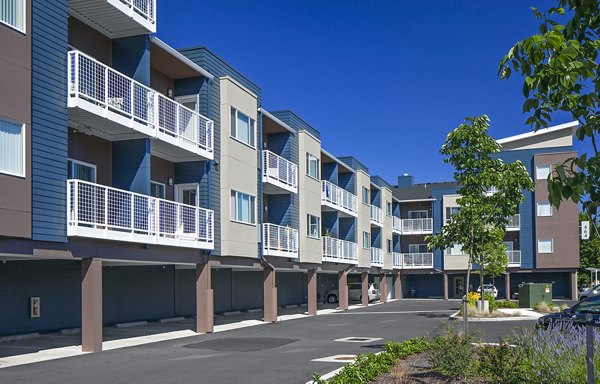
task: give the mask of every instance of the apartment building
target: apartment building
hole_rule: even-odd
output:
[[[212,332],[215,313],[262,308],[264,321],[276,322],[278,306],[306,304],[309,315],[316,315],[318,302],[326,300],[325,293],[336,289],[340,309],[348,308],[348,283],[362,283],[362,304],[368,305],[367,287],[372,283],[379,284],[383,301],[408,296],[413,286],[417,296],[453,297],[443,293],[462,274],[460,260],[427,251],[423,237],[440,228],[443,209],[449,208],[456,185],[414,186],[409,176],[400,177],[397,187],[370,173],[368,168],[355,157],[334,155],[323,148],[319,131],[292,110],[269,111],[261,105],[261,87],[205,46],[176,50],[154,35],[157,25],[156,0],[72,0],[55,2],[6,0],[10,7],[0,17],[2,103],[0,107],[0,217],[0,307],[10,309],[0,315],[0,335],[82,328],[82,349],[95,352],[102,349],[102,327],[116,323],[195,315],[197,332]],[[579,254],[571,250],[572,231],[557,230],[577,221],[576,206],[548,212],[541,186],[522,211],[515,252],[523,253],[508,285],[517,283],[521,275],[543,279],[550,276],[561,284],[572,280]],[[568,128],[553,128],[552,132],[505,139],[503,154],[540,164],[539,177],[573,149]],[[538,253],[551,249],[538,259],[531,244],[539,236]],[[545,215],[523,217],[536,205]]]

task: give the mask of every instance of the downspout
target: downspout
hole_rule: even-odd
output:
[[[206,163],[207,187],[208,192],[207,201],[208,209],[212,209],[212,201],[211,197],[212,193],[212,173],[213,161],[209,160]],[[207,111],[206,115],[210,120],[211,102],[211,88],[212,78],[205,78],[205,82],[207,91]],[[213,249],[214,249],[215,236],[214,213],[215,210],[213,208]],[[216,144],[214,138],[214,124],[213,126],[213,156],[214,158]],[[213,254],[213,250],[208,250],[207,253],[208,254],[207,263],[209,263],[212,255]]]
[[[257,180],[258,178],[258,195],[260,198],[261,207],[258,207],[259,212],[258,229],[259,234],[258,247],[258,251],[259,259],[267,264],[272,267],[269,263],[267,263],[263,253],[263,214],[264,210],[263,206],[264,202],[262,177],[263,172],[262,155],[262,142],[263,144],[262,135],[262,116],[263,114],[261,109],[259,108],[257,121],[260,128],[259,130],[260,134],[257,140],[258,171]]]

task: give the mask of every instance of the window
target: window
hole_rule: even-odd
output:
[[[449,255],[464,255],[464,253],[461,245],[453,245],[453,246],[447,249],[446,253]]]
[[[255,219],[256,214],[255,205],[255,197],[250,195],[232,190],[231,193],[231,220],[243,223],[251,224],[255,224],[256,220]]]
[[[318,239],[320,236],[319,237],[320,231],[320,217],[308,214],[307,217],[307,236],[309,237]]]
[[[548,202],[545,202],[541,203],[537,203],[537,216],[552,216],[553,214],[552,207],[550,203]]]
[[[386,242],[386,246],[387,246],[386,248],[387,254],[392,254],[392,243],[391,239],[387,239]]]
[[[392,206],[391,202],[387,201],[386,202],[386,215],[388,216],[392,216]]]
[[[316,157],[312,155],[307,153],[306,160],[306,174],[311,177],[318,180],[320,179],[320,160]]]
[[[551,166],[549,165],[538,165],[536,168],[536,179],[539,180],[546,180],[550,174],[551,172]]]
[[[152,181],[151,180],[150,191],[150,195],[154,197],[164,199],[165,197],[165,184]]]
[[[460,211],[460,207],[447,207],[446,210],[446,220],[450,220],[452,216]]]
[[[25,150],[24,129],[24,125],[3,120],[0,120],[0,172],[12,175],[21,176],[25,176]]]
[[[255,120],[252,119],[234,108],[231,108],[231,136],[235,139],[245,144],[255,148]]]
[[[364,232],[363,230],[363,249],[370,249],[370,233],[368,232]]]
[[[193,111],[198,112],[198,95],[189,95],[185,96],[181,96],[175,97],[175,101],[179,103]]]
[[[92,164],[86,163],[76,160],[72,159],[68,159],[67,164],[67,179],[76,179],[94,183],[96,182],[96,166]]]
[[[425,244],[409,244],[409,253],[426,253],[428,252],[427,245]]]
[[[538,253],[553,253],[553,239],[538,239]]]
[[[362,203],[368,205],[370,205],[369,193],[369,189],[363,186],[362,189]]]
[[[0,22],[8,25],[22,32],[25,32],[25,0],[0,0]]]
[[[417,211],[409,211],[408,214],[408,218],[411,219],[419,219],[428,218],[428,211],[426,210],[419,210]]]

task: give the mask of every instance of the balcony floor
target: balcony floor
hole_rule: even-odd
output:
[[[116,38],[146,34],[156,33],[156,23],[147,19],[130,8],[119,0],[68,0],[69,14],[73,16],[112,39]]]

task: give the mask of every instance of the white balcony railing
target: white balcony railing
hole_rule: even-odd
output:
[[[323,237],[323,261],[353,264],[357,263],[357,247],[356,243],[346,241],[330,237]]]
[[[68,180],[67,185],[68,235],[104,239],[205,249],[214,249],[213,211],[188,205],[79,180]]]
[[[429,234],[433,233],[433,218],[423,218],[419,219],[402,219],[402,234]]]
[[[154,23],[156,19],[155,10],[155,0],[119,0],[123,3],[129,6],[138,14],[139,14],[146,19]]]
[[[393,268],[397,269],[401,269],[402,267],[403,259],[403,255],[400,253],[394,252],[393,255]]]
[[[279,156],[274,153],[267,150],[263,150],[262,160],[263,162],[263,182],[268,182],[294,193],[298,193],[297,184],[298,180],[297,165],[280,156]]]
[[[392,231],[396,233],[400,234],[402,230],[401,220],[399,217],[393,216],[392,219]]]
[[[68,56],[68,87],[69,107],[79,107],[122,126],[125,132],[119,131],[114,135],[123,135],[130,129],[211,159],[213,158],[213,121],[101,63],[79,51],[69,51]],[[109,131],[108,127],[103,126],[103,131]]]
[[[406,269],[433,268],[433,253],[404,253],[402,263],[403,263],[402,268]]]
[[[322,204],[327,205],[344,212],[352,216],[357,216],[356,197],[355,195],[326,180],[322,180]]]
[[[382,226],[382,209],[374,205],[371,205],[371,223],[378,226]]]
[[[379,248],[371,247],[371,265],[377,267],[383,267],[383,257],[381,248]]]
[[[520,230],[520,214],[516,214],[516,215],[511,216],[507,225],[506,228],[507,231],[516,231]]]
[[[521,264],[521,254],[520,250],[516,250],[511,251],[507,251],[508,263],[509,266],[520,266]]]
[[[267,223],[263,223],[263,250],[265,255],[286,257],[293,258],[298,258],[298,230],[293,228]]]

